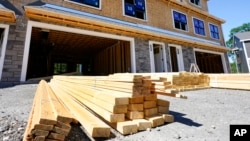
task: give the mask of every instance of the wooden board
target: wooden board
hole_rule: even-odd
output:
[[[133,122],[135,122],[137,124],[138,128],[139,131],[143,131],[151,128],[151,122],[145,119],[134,119]]]
[[[65,105],[69,108],[71,112],[75,117],[84,127],[88,133],[89,134],[93,137],[109,137],[110,135],[110,127],[102,121],[92,113],[84,107],[75,102],[67,93],[63,91],[52,81],[51,84],[52,88],[55,92],[55,95],[56,93],[58,97],[60,93],[60,98],[64,99],[63,101]]]

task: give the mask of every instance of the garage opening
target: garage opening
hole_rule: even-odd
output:
[[[106,75],[114,73],[131,72],[131,63],[130,46],[130,42],[121,40],[107,38],[105,37],[99,37],[72,33],[54,30],[51,30],[33,27],[32,30],[31,38],[29,55],[27,72],[26,79],[49,76],[57,74],[76,72],[76,71],[84,75]]]
[[[221,55],[217,54],[208,53],[196,51],[195,54],[196,58],[196,62],[201,72],[208,73],[224,73],[223,65]]]

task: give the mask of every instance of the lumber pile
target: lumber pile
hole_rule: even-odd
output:
[[[250,74],[248,73],[241,73],[237,74],[206,74],[209,76],[210,80],[210,86],[216,88],[224,88],[233,89],[246,90],[250,90]]]
[[[174,117],[168,114],[169,108],[169,101],[157,99],[157,94],[151,93],[152,86],[153,86],[149,76],[135,75],[127,74],[113,74],[115,75],[103,76],[54,76],[50,83],[52,88],[58,96],[63,95],[67,96],[68,100],[72,99],[90,111],[97,117],[101,119],[110,126],[118,131],[124,135],[136,133],[136,132],[145,130],[149,128],[156,127],[162,125],[166,122],[174,122]],[[63,99],[64,103],[67,106],[69,103]],[[76,119],[80,122],[77,116]]]
[[[172,80],[172,84],[174,89],[176,89],[180,91],[191,90],[204,88],[208,88],[209,86],[209,80],[210,82],[209,76],[203,73],[199,73],[185,72],[181,72],[177,75],[173,75]]]
[[[45,81],[41,81],[38,85],[33,104],[24,136],[24,140],[27,141],[35,140],[38,141],[44,141],[45,139],[58,140],[64,140],[70,131],[71,127],[69,123],[74,122],[74,118],[69,112],[67,109],[56,96],[53,92],[52,90]]]

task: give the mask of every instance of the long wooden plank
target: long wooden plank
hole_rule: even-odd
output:
[[[39,99],[41,103],[41,111],[39,123],[42,124],[51,125],[55,125],[57,122],[55,114],[54,116],[54,112],[53,110],[51,101],[49,100],[49,96],[46,89],[46,83],[47,82],[43,81],[41,82],[43,86],[41,99]]]
[[[116,85],[115,83],[111,84],[109,84],[104,82],[100,82],[96,81],[98,82],[92,81],[94,82],[88,82],[86,83],[79,80],[75,80],[64,78],[66,79],[59,78],[61,79],[56,78],[56,80],[58,80],[66,82],[73,84],[80,85],[84,87],[88,86],[91,87],[102,89],[117,91],[117,92],[130,94],[130,96],[139,95],[141,95],[143,87],[139,86],[122,85]],[[128,83],[123,83],[126,84]]]
[[[128,97],[126,96],[121,95],[117,95],[113,93],[105,91],[101,91],[101,90],[89,87],[82,87],[82,85],[77,85],[69,83],[67,83],[56,80],[53,79],[53,81],[63,86],[67,86],[69,87],[76,88],[80,91],[79,92],[87,94],[97,99],[98,99],[109,102],[110,103],[116,105],[127,105],[129,101],[128,102]]]
[[[52,81],[51,84],[52,88],[55,92],[56,95],[62,99],[63,99],[64,104],[69,108],[71,112],[82,125],[86,130],[92,137],[109,137],[110,135],[110,127],[102,121],[97,117],[90,112],[85,108],[75,102],[67,93],[63,91]]]
[[[85,93],[83,88],[81,87],[75,87],[73,88],[74,90],[74,96],[76,95],[81,97],[82,100],[82,97],[84,101],[86,100],[97,105],[98,106],[104,108],[104,109],[109,111],[110,112],[115,114],[119,114],[126,113],[128,108],[127,105],[128,104],[122,105],[115,105],[107,101],[105,101],[98,99],[95,97],[89,95]],[[71,87],[63,86],[68,88],[68,89],[72,88]]]
[[[103,108],[103,107],[96,105],[98,103],[93,102],[93,103],[85,99],[87,97],[84,97],[84,92],[79,92],[79,89],[74,88],[74,89],[61,85],[61,87],[60,88],[66,92],[78,101],[83,104],[96,113],[102,117],[106,120],[113,123],[113,122],[117,122],[124,121],[125,119],[125,114],[115,114],[108,111]],[[104,104],[103,106],[105,106]]]
[[[60,121],[64,123],[70,123],[72,122],[74,118],[66,108],[60,101],[56,96],[48,84],[46,84],[46,88],[48,95],[48,99],[50,100],[55,117],[56,117],[57,121]]]

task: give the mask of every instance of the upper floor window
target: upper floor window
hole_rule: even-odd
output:
[[[145,20],[146,19],[146,15],[145,0],[124,0],[125,4],[124,3],[125,9],[124,7],[125,11],[125,15],[130,16],[141,19]]]
[[[190,2],[196,5],[200,6],[200,0],[190,0]]]
[[[219,33],[218,26],[211,24],[209,24],[210,29],[210,33],[211,37],[215,39],[219,39]]]
[[[183,14],[175,11],[173,11],[174,23],[175,28],[187,31],[187,22],[186,15]]]
[[[198,19],[194,18],[193,19],[194,29],[196,34],[203,35],[205,36],[205,33],[204,22]]]
[[[76,2],[82,4],[83,4],[94,7],[99,8],[100,8],[100,0],[68,0],[71,1]]]

